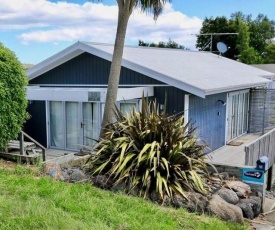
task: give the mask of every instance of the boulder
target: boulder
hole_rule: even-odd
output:
[[[60,166],[58,166],[60,165],[55,163],[49,162],[48,161],[45,165],[44,171],[45,175],[46,175],[54,179],[55,180],[60,180],[62,176],[62,171]]]
[[[259,216],[261,209],[261,199],[260,197],[252,196],[250,198],[246,199],[241,199],[237,205],[239,207],[242,209],[243,215],[246,218],[252,219],[258,216]]]
[[[211,214],[218,216],[219,218],[223,220],[232,222],[236,222],[240,224],[243,224],[244,221],[242,211],[238,206],[228,203],[224,200],[218,195],[217,196],[216,194],[211,197],[213,198],[209,200],[209,203],[207,207],[207,211]]]
[[[229,189],[223,188],[221,189],[217,192],[217,196],[218,195],[227,202],[231,204],[235,204],[234,205],[238,203],[239,199],[239,198],[235,192]]]
[[[177,207],[186,208],[188,211],[193,212],[203,213],[205,211],[208,201],[207,197],[201,194],[193,192],[187,192],[186,195],[187,199],[185,198],[181,195],[177,194],[173,196],[172,201],[173,206]]]
[[[83,171],[78,168],[74,168],[71,172],[70,178],[70,182],[78,182],[82,181],[86,179],[86,176]]]
[[[240,197],[248,198],[251,192],[251,190],[250,186],[240,181],[231,181],[227,180],[226,182],[225,180],[225,184],[224,187],[227,188],[231,189]]]
[[[91,178],[92,181],[95,186],[105,189],[111,189],[114,183],[113,179],[108,176],[104,175],[98,175],[96,176]]]

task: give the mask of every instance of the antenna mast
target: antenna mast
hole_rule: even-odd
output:
[[[213,36],[224,35],[238,35],[238,33],[206,33],[202,34],[193,34],[191,35],[202,36],[211,36],[210,39],[210,40],[202,50],[203,50],[203,52],[210,43],[210,52],[212,52],[212,46]]]

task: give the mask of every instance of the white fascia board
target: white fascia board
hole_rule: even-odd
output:
[[[31,80],[40,75],[52,69],[81,54],[85,52],[81,48],[81,43],[78,42],[74,44],[65,49],[58,53],[41,62],[33,67],[27,70],[26,73],[28,77],[29,80]]]
[[[136,87],[134,88],[121,88],[118,90],[117,101],[125,101],[133,99],[142,98],[142,94],[143,95],[146,97],[154,96],[154,91],[153,87]]]
[[[206,89],[205,93],[206,97],[207,95],[211,95],[215,94],[228,92],[240,90],[248,89],[256,87],[267,87],[267,84],[273,81],[267,81],[267,82],[259,84],[248,85],[244,85],[237,87],[231,87],[214,90],[209,90],[207,91]]]
[[[52,88],[32,86],[27,86],[27,99],[30,100],[56,101],[62,101],[83,102],[100,102],[104,103],[106,99],[107,88]],[[154,92],[153,87],[137,87],[133,88],[119,88],[118,91],[117,101],[129,100],[134,99],[141,98],[144,92],[144,96],[154,96]],[[91,96],[92,93],[96,93],[95,96]]]
[[[88,45],[84,43],[80,43],[80,48],[81,46],[82,50],[86,52],[101,58],[111,62],[112,60],[112,55],[109,53],[103,51],[92,46]]]
[[[29,80],[31,80],[40,75],[76,57],[85,52],[89,53],[109,61],[112,61],[112,55],[110,54],[93,47],[81,42],[78,42],[74,44],[65,49],[58,53],[45,60],[31,68],[26,71]]]
[[[100,94],[100,99],[96,101],[101,101],[105,100],[105,95],[106,89],[91,89],[81,88],[83,89],[77,88],[58,88],[34,87],[30,86],[28,87],[27,88],[27,99],[30,100],[34,100],[55,101],[62,101],[83,102],[88,102],[89,100],[89,92],[96,92]]]

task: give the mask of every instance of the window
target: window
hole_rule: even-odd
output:
[[[123,102],[120,102],[119,107],[119,108],[123,115],[127,116],[127,115],[131,114],[134,108],[136,108],[137,111],[138,109],[138,102],[136,101],[127,101]]]

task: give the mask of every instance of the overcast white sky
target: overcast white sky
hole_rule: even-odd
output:
[[[69,1],[29,0],[0,0],[0,42],[15,52],[21,62],[35,64],[63,49],[79,40],[97,42],[114,43],[117,19],[117,8],[116,1],[112,0],[106,0],[101,3],[95,1],[73,0]],[[166,5],[163,13],[155,23],[152,16],[135,10],[129,21],[126,40],[126,44],[131,45],[137,45],[139,39],[151,42],[168,41],[169,38],[186,47],[194,50],[196,38],[193,34],[198,33],[204,18],[212,16],[230,16],[230,14],[239,10],[247,14],[252,13],[254,17],[259,13],[267,14],[269,18],[274,19],[275,5],[275,0],[265,0],[263,6],[263,1],[255,0],[222,0],[223,4],[219,5],[217,0],[197,0],[195,4],[185,0],[175,0]],[[230,6],[223,5],[230,2]],[[251,8],[250,12],[247,7]]]

